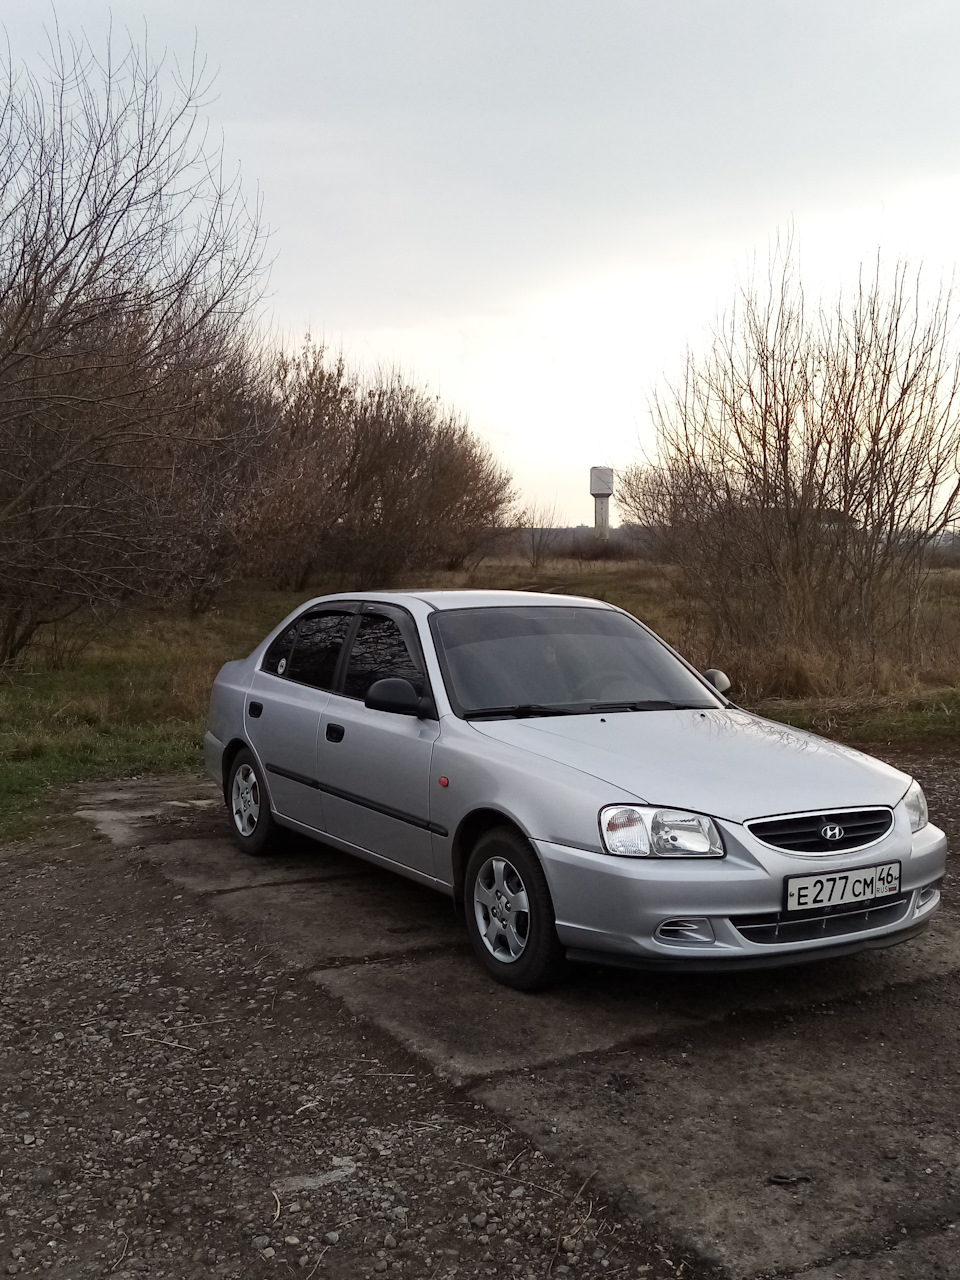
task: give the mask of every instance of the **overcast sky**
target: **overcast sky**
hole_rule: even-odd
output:
[[[593,521],[587,481],[591,464],[626,465],[650,439],[648,398],[704,334],[778,234],[793,224],[805,275],[815,291],[830,294],[879,248],[890,262],[904,255],[936,276],[954,272],[960,214],[960,7],[955,0],[274,0],[270,4],[240,0],[64,0],[56,7],[61,27],[103,41],[112,15],[115,33],[148,31],[153,51],[188,58],[195,42],[217,77],[208,115],[249,184],[260,187],[276,257],[268,299],[275,327],[292,339],[308,330],[365,367],[396,364],[460,407],[512,471],[526,497],[557,504],[570,522]],[[53,12],[26,0],[5,0],[2,16],[15,61],[34,59]]]

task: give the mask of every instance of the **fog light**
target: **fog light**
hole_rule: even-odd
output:
[[[918,910],[929,903],[938,896],[943,882],[943,876],[937,880],[926,886],[922,887],[918,893],[917,902],[917,908]]]
[[[659,925],[655,935],[658,940],[674,944],[694,944],[698,945],[711,944],[715,941],[715,935],[710,921],[706,918],[686,917],[666,920]]]

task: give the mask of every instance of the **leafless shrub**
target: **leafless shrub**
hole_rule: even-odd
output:
[[[61,669],[74,666],[88,647],[105,631],[116,614],[116,609],[99,608],[95,605],[86,607],[78,605],[77,609],[49,624],[39,627],[32,640],[32,650],[46,669]]]
[[[515,519],[520,552],[535,571],[545,561],[557,555],[563,536],[563,530],[555,504],[534,502],[522,508]]]
[[[197,117],[204,90],[202,67],[170,77],[132,44],[118,62],[109,48],[101,61],[86,43],[52,39],[45,79],[3,66],[0,102],[0,665],[14,660],[40,627],[61,624],[79,609],[108,610],[135,594],[172,592],[186,582],[203,593],[204,551],[212,548],[215,578],[230,481],[251,441],[250,366],[242,321],[255,302],[262,263],[262,239],[257,212],[245,206],[238,183],[225,178],[219,151],[209,146]]]
[[[932,568],[955,568],[960,566],[960,540],[954,530],[949,530],[944,536],[931,542],[926,554],[926,564]]]
[[[255,460],[255,476],[243,508],[242,535],[248,564],[256,575],[269,577],[287,589],[303,591],[332,533],[346,517],[350,499],[345,486],[344,461],[349,449],[350,425],[358,393],[357,379],[348,373],[342,359],[328,360],[324,348],[307,341],[294,353],[282,350],[274,355],[270,372],[270,393],[274,409],[272,431],[261,439]]]
[[[654,401],[657,453],[652,463],[635,465],[621,477],[617,501],[634,520],[650,528],[664,557],[675,566],[689,639],[704,657],[734,650],[756,680],[757,692],[811,692],[865,678],[877,684],[884,662],[922,662],[925,556],[940,534],[956,519],[960,504],[960,369],[952,339],[951,297],[944,291],[927,304],[922,301],[919,276],[900,264],[886,285],[878,269],[862,278],[854,296],[829,309],[808,310],[788,256],[773,267],[767,289],[748,288],[704,356],[688,356],[683,379]]]
[[[512,499],[510,480],[485,446],[456,414],[397,374],[384,374],[368,386],[309,339],[295,355],[281,354],[275,367],[276,426],[260,452],[258,497],[245,533],[251,548],[260,548],[266,568],[283,584],[300,591],[317,575],[338,577],[356,587],[390,584],[402,573],[432,567],[458,568],[482,556]]]
[[[635,558],[635,552],[631,542],[626,536],[613,536],[607,540],[603,540],[592,534],[577,535],[572,539],[570,551],[579,564],[599,562],[618,562]]]

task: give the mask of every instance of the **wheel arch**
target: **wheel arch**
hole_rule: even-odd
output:
[[[252,750],[249,743],[238,737],[234,737],[225,747],[222,754],[222,789],[225,803],[229,805],[230,801],[228,790],[228,782],[231,768],[238,753],[243,749]]]
[[[479,808],[465,815],[455,832],[452,849],[453,895],[456,910],[461,913],[464,908],[464,888],[466,868],[477,841],[488,831],[500,827],[510,827],[529,844],[535,857],[539,858],[534,847],[527,834],[515,820],[502,811],[489,808]]]

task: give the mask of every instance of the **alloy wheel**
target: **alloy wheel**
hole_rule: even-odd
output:
[[[242,837],[250,837],[256,829],[260,812],[260,792],[258,780],[252,767],[245,763],[235,771],[232,788],[231,811],[236,828]]]
[[[522,879],[515,867],[503,857],[490,857],[483,863],[474,882],[473,904],[479,935],[490,954],[502,963],[512,963],[520,959],[526,947],[530,929],[530,912],[527,891]]]

